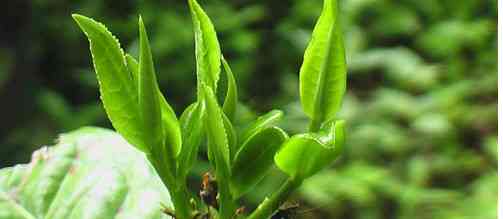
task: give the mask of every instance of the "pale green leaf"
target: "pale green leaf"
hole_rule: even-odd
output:
[[[57,145],[38,150],[34,153],[30,164],[24,164],[0,170],[0,218],[4,219],[85,219],[115,218],[120,219],[133,218],[156,219],[168,219],[159,209],[159,202],[171,206],[171,200],[168,192],[143,153],[135,149],[124,140],[119,134],[105,129],[88,127],[62,135]]]
[[[319,124],[334,118],[340,107],[346,87],[346,64],[342,33],[338,18],[338,9],[337,0],[325,0],[322,12],[313,31],[312,38],[304,54],[304,60],[300,72],[300,96],[302,105],[305,112],[309,117]]]

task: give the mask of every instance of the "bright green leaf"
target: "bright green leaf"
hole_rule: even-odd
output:
[[[284,172],[295,178],[304,179],[311,176],[337,159],[342,151],[344,140],[344,131],[345,121],[337,121],[332,123],[319,133],[311,133],[295,135],[285,142],[280,150],[275,157],[275,163]]]
[[[114,127],[126,140],[144,152],[148,152],[144,141],[143,132],[143,125],[140,118],[138,103],[138,94],[131,75],[126,65],[123,51],[120,47],[118,40],[110,33],[104,25],[91,19],[81,15],[74,14],[73,17],[83,31],[89,39],[91,52],[95,69],[100,86],[101,99],[108,116]]]
[[[161,108],[161,113],[163,125],[163,129],[165,133],[166,139],[165,143],[173,147],[174,154],[176,155],[180,154],[182,141],[180,126],[174,111],[162,94],[158,88],[158,95],[160,100]],[[138,85],[139,69],[139,64],[130,54],[126,54],[127,65],[131,72],[133,78]]]
[[[239,138],[239,142],[242,143],[246,141],[252,136],[256,134],[258,132],[264,129],[272,126],[280,120],[283,116],[283,112],[279,110],[271,110],[271,111],[264,115],[259,117],[244,130],[241,134]]]
[[[229,65],[223,56],[222,55],[221,59],[227,78],[227,92],[223,106],[223,110],[225,114],[226,114],[230,121],[234,121],[235,114],[237,106],[238,100],[238,96],[236,82],[231,69]]]
[[[232,189],[235,200],[248,191],[259,182],[273,165],[274,161],[274,156],[283,143],[289,136],[284,131],[277,127],[271,127],[259,131],[248,139],[237,153],[234,159],[231,170],[232,176]]]
[[[304,60],[300,72],[300,96],[302,105],[305,112],[313,121],[319,124],[334,118],[340,107],[346,87],[346,64],[342,33],[337,16],[338,15],[337,0],[325,0],[322,12],[313,31],[312,38],[304,54]]]
[[[185,110],[180,118],[180,121],[182,133],[183,150],[181,150],[180,154],[177,159],[179,170],[178,174],[184,178],[188,173],[188,172],[195,162],[197,157],[199,146],[201,143],[204,136],[205,105],[203,101],[192,104]]]
[[[148,133],[150,137],[145,137],[144,142],[148,143],[148,147],[152,152],[154,147],[161,147],[164,136],[163,134],[161,119],[161,111],[159,97],[159,90],[155,74],[154,66],[147,35],[144,24],[141,17],[139,19],[139,33],[140,49],[139,70],[138,81],[139,83],[138,87],[140,112],[140,117],[143,123],[143,132]],[[173,153],[173,151],[169,151],[169,153]]]
[[[198,88],[198,94],[203,83],[211,87],[214,92],[216,91],[220,73],[220,64],[221,66],[220,58],[221,54],[220,47],[214,27],[210,19],[196,0],[188,0],[193,22],[195,38],[195,49],[197,66]]]

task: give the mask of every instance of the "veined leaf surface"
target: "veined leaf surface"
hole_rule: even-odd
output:
[[[123,219],[130,218],[163,219],[169,218],[160,211],[160,202],[171,207],[171,201],[168,192],[152,167],[146,159],[144,154],[135,149],[130,145],[118,134],[109,130],[98,128],[86,127],[61,136],[57,145],[40,149],[33,154],[31,163],[16,166],[0,170],[0,218],[5,219],[85,219],[95,219],[112,218]]]

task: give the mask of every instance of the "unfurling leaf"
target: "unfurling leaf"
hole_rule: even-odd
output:
[[[334,121],[336,122],[331,122],[319,133],[311,133],[295,135],[285,142],[275,157],[275,163],[280,169],[292,177],[300,179],[304,179],[311,176],[337,159],[342,151],[344,140],[344,131],[345,121]]]
[[[270,127],[257,132],[252,136],[241,146],[234,159],[232,166],[232,177],[231,186],[234,198],[235,200],[248,191],[261,180],[274,164],[274,156],[283,143],[289,136],[284,131],[277,127]]]
[[[338,15],[337,0],[325,0],[322,12],[317,22],[312,34],[312,38],[304,54],[304,60],[300,72],[300,96],[302,105],[305,112],[312,120],[319,124],[334,118],[340,107],[346,87],[346,64],[342,33],[337,16]]]
[[[166,138],[165,144],[169,145],[175,153],[175,155],[179,154],[181,150],[181,142],[182,144],[180,125],[177,119],[176,115],[174,111],[162,94],[160,90],[157,90],[160,101],[161,106],[161,114],[162,120],[163,130],[165,134]],[[134,84],[138,84],[139,70],[139,63],[130,55],[126,53],[126,59],[129,70],[130,69],[133,79],[137,82]]]
[[[239,142],[243,143],[244,142],[249,138],[258,132],[264,129],[272,126],[280,120],[283,116],[283,112],[279,110],[272,110],[266,114],[261,116],[258,118],[245,129],[242,133],[239,138]]]
[[[214,93],[216,90],[217,86],[221,69],[220,70],[221,64],[220,60],[221,54],[220,47],[214,27],[210,19],[201,7],[196,0],[188,0],[193,22],[195,38],[195,49],[197,66],[198,94],[200,98],[202,86],[204,84],[211,87]]]
[[[238,100],[238,96],[236,82],[232,71],[229,65],[223,56],[222,55],[221,59],[227,78],[227,92],[223,106],[223,110],[225,114],[226,114],[230,121],[234,121],[234,118],[237,106]]]
[[[230,159],[229,144],[223,117],[224,115],[218,103],[215,95],[210,86],[203,86],[204,92],[204,97],[207,109],[206,124],[206,132],[208,136],[208,150],[210,151],[212,159],[216,166],[217,174],[217,178],[222,178],[222,180],[228,179],[230,174]]]
[[[180,122],[182,133],[182,137],[183,143],[181,152],[177,159],[178,165],[178,174],[184,178],[188,173],[190,169],[195,162],[197,157],[199,146],[204,136],[204,124],[206,109],[204,101],[191,104],[183,113],[180,118]]]

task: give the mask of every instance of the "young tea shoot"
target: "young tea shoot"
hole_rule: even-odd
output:
[[[211,20],[196,0],[187,0],[193,22],[197,79],[197,98],[178,117],[160,91],[156,78],[155,61],[152,55],[146,28],[140,16],[139,21],[139,55],[138,59],[124,52],[117,39],[103,24],[85,16],[74,14],[73,18],[88,38],[94,66],[100,87],[101,98],[106,112],[114,128],[132,145],[144,153],[169,191],[173,205],[162,210],[179,219],[206,218],[230,219],[234,218],[265,219],[275,215],[290,194],[300,186],[303,181],[329,165],[341,154],[344,142],[344,121],[337,119],[336,115],[340,108],[346,87],[346,65],[342,32],[339,24],[337,0],[324,0],[323,9],[312,34],[312,38],[305,52],[300,72],[300,98],[303,110],[311,121],[305,133],[288,134],[276,125],[283,115],[281,110],[273,110],[250,123],[243,130],[235,127],[238,98],[238,88],[230,65],[223,56],[216,32]],[[247,212],[238,204],[243,195],[252,192],[274,165],[289,176],[274,193],[270,194],[252,211]],[[188,190],[187,177],[198,156],[200,145],[207,145],[207,154],[212,174],[205,175],[200,198]],[[227,86],[224,102],[217,98],[217,87],[221,78],[226,78]]]

